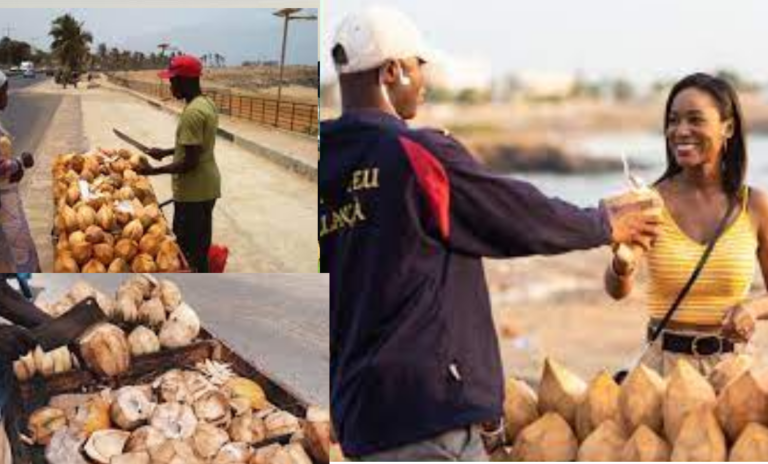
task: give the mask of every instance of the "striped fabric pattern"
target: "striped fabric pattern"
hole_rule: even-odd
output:
[[[698,278],[676,311],[671,321],[688,324],[703,325],[720,325],[727,309],[746,299],[756,271],[758,243],[756,233],[750,219],[747,208],[748,192],[745,187],[740,213],[736,221],[729,225],[717,243]],[[691,275],[706,248],[704,244],[697,243],[682,231],[665,207],[662,216],[662,232],[647,256],[649,274],[647,308],[652,319],[662,319]]]

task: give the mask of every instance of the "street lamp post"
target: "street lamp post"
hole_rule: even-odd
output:
[[[275,125],[277,128],[281,102],[282,86],[283,82],[284,68],[289,22],[292,20],[317,20],[317,15],[299,16],[295,14],[298,13],[303,9],[299,8],[285,8],[274,13],[275,16],[282,17],[284,18],[284,26],[279,74],[278,89],[277,104],[275,120]]]

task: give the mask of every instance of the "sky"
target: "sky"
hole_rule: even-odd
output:
[[[27,41],[38,47],[48,48],[51,40],[49,34],[51,19],[65,13],[71,13],[94,36],[93,49],[101,42],[120,48],[148,53],[155,52],[157,43],[168,42],[191,54],[219,53],[225,56],[229,65],[239,64],[243,61],[260,59],[279,60],[282,40],[283,20],[271,14],[277,10],[268,8],[212,9],[168,9],[146,8],[117,9],[89,8],[57,9],[40,8],[4,9],[0,10],[0,35],[4,36],[8,34],[14,39]],[[316,65],[318,57],[317,21],[292,21],[290,25],[286,58],[286,63]],[[317,14],[317,10],[304,10],[308,14]]]
[[[335,26],[346,13],[371,4],[396,6],[414,19],[431,45],[459,62],[469,62],[473,69],[487,69],[491,76],[523,71],[555,74],[580,72],[588,77],[615,76],[646,84],[660,78],[674,79],[693,71],[731,68],[757,81],[768,82],[768,2],[760,0],[711,1],[705,0],[524,0],[474,0],[470,2],[449,2],[434,0],[334,0],[324,3],[320,49],[324,80],[334,76],[326,58]]]

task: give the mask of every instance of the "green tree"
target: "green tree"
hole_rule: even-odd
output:
[[[65,14],[54,19],[49,34],[53,39],[51,46],[52,51],[56,56],[60,63],[72,70],[77,71],[81,71],[89,53],[89,47],[93,40],[91,33],[83,29],[83,23],[77,21],[74,17],[69,14]]]

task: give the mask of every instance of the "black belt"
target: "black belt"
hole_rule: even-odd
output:
[[[704,356],[733,352],[735,348],[735,344],[731,341],[719,335],[701,335],[687,334],[665,331],[660,335],[662,346],[662,350],[682,354]],[[648,333],[649,340],[654,328],[649,326]]]

